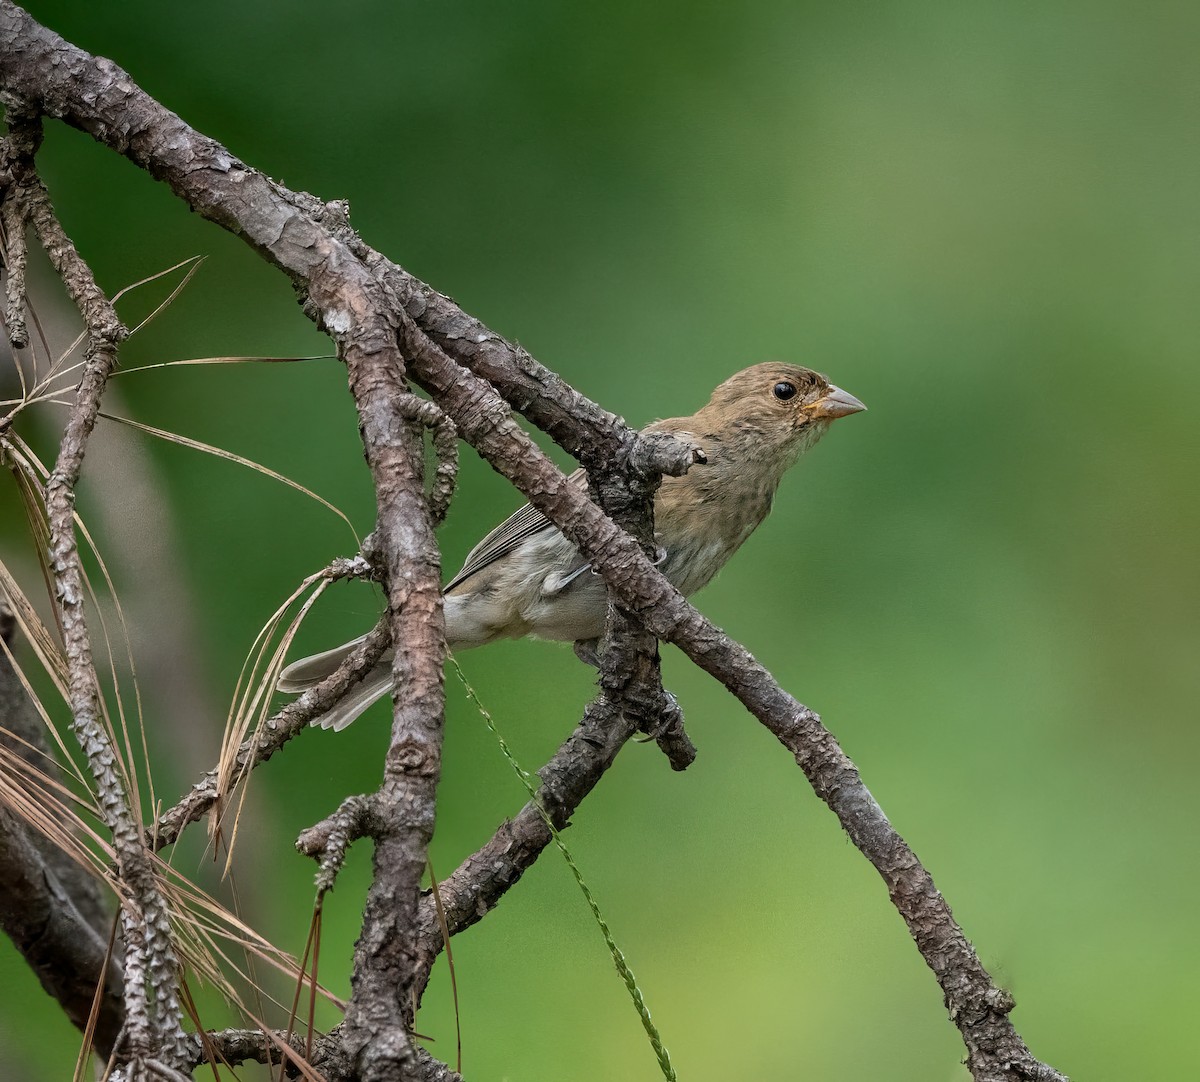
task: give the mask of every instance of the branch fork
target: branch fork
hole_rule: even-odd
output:
[[[319,861],[319,868],[316,878],[318,901],[332,889],[350,846],[353,842],[379,829],[379,822],[375,812],[376,794],[351,796],[345,799],[333,814],[302,832],[296,840],[296,849],[303,854]]]

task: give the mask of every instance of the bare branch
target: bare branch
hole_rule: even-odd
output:
[[[287,1046],[295,1061],[303,1061],[306,1052],[305,1038],[282,1031],[239,1030],[231,1029],[206,1033],[203,1044],[199,1038],[193,1038],[192,1065],[198,1066],[208,1061],[211,1053],[217,1060],[234,1066],[247,1062],[277,1065],[283,1060],[282,1048]],[[352,1066],[345,1058],[335,1032],[317,1042],[310,1061],[312,1067],[326,1077],[343,1077],[352,1070]],[[431,1056],[423,1049],[417,1048],[415,1058],[419,1082],[462,1082],[461,1077]]]
[[[112,835],[119,876],[129,889],[129,899],[120,909],[126,952],[125,1008],[129,1047],[134,1056],[142,1059],[152,1051],[174,1063],[181,1058],[184,1037],[175,985],[177,967],[169,918],[136,817],[116,763],[117,757],[101,720],[102,710],[84,611],[85,592],[74,528],[75,486],[79,478],[88,438],[95,424],[103,389],[117,361],[117,346],[126,333],[112,307],[56,220],[44,188],[33,170],[32,154],[40,143],[40,125],[17,112],[10,116],[7,158],[29,222],[88,326],[88,345],[82,378],[63,434],[58,457],[46,487],[46,509],[50,538],[50,564],[55,586],[58,621],[68,668],[68,695],[74,733],[84,751],[96,784],[100,808]],[[145,979],[153,991],[152,1001],[147,1001]]]
[[[55,845],[5,809],[0,809],[0,912],[0,925],[13,941],[50,995],[57,999],[72,1022],[82,1031],[87,1027],[98,985],[103,984],[95,1030],[95,1043],[105,1057],[110,1053],[123,1023],[123,985],[120,968],[108,955],[108,934],[113,918],[103,905],[98,882]],[[53,771],[53,759],[46,742],[44,729],[4,648],[0,648],[0,741],[41,771]],[[14,624],[6,605],[0,600],[0,639],[10,648]]]
[[[383,569],[388,598],[395,687],[392,731],[381,787],[373,800],[374,873],[354,958],[351,995],[342,1038],[364,1080],[419,1077],[408,1012],[415,969],[416,910],[434,822],[444,719],[443,667],[445,652],[439,556],[425,494],[421,423],[406,419],[403,363],[395,344],[394,330],[363,310],[361,323],[336,334],[340,355],[345,359],[377,498],[376,565]],[[327,326],[340,299],[313,287],[309,299],[322,310]]]
[[[0,205],[0,238],[3,242],[3,264],[6,275],[6,291],[7,303],[5,318],[10,343],[14,349],[24,348],[29,340],[25,318],[27,301],[26,288],[27,248],[25,234],[26,223],[22,201],[9,186]]]

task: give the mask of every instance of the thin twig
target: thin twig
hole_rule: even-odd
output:
[[[283,745],[303,731],[311,721],[327,711],[377,664],[391,643],[390,631],[380,623],[343,662],[336,671],[298,698],[288,703],[264,722],[257,732],[240,745],[234,758],[233,773],[239,777],[271,758]],[[157,818],[151,841],[156,849],[174,843],[187,825],[198,820],[213,807],[220,795],[220,767],[214,767],[201,778],[178,803]]]

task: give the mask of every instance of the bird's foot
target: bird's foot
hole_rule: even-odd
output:
[[[594,668],[599,668],[600,662],[598,653],[599,639],[588,639],[586,640],[576,640],[573,644],[573,648],[576,655],[582,662]]]
[[[679,771],[686,769],[695,760],[697,752],[685,730],[683,712],[675,696],[664,689],[660,689],[660,693],[653,702],[641,701],[627,701],[625,708],[644,735],[640,742],[654,741],[667,757],[672,769]]]

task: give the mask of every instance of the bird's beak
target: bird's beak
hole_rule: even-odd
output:
[[[812,419],[835,419],[866,410],[866,406],[854,396],[836,386],[831,385],[828,393],[806,408]]]

